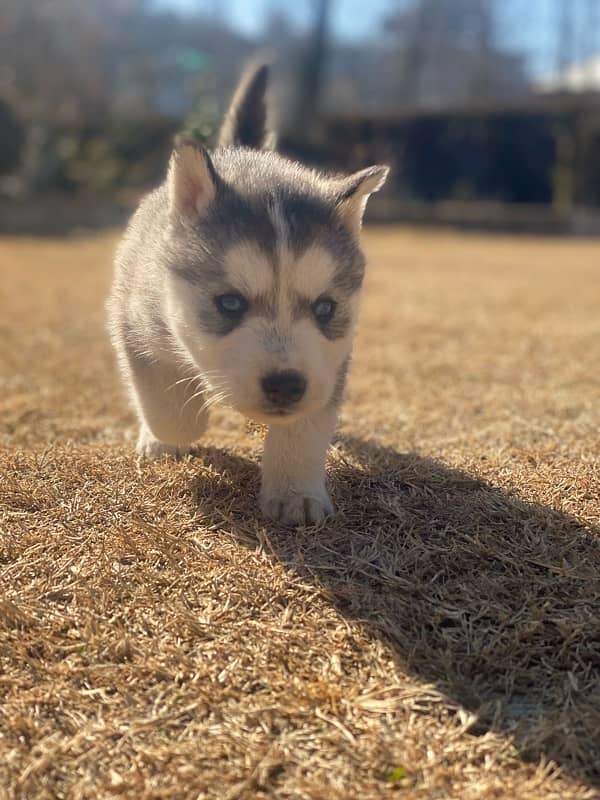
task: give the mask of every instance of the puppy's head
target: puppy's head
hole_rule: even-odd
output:
[[[212,155],[192,141],[181,141],[172,156],[167,184],[169,220],[166,246],[169,314],[176,337],[215,394],[249,417],[268,423],[291,421],[335,402],[342,388],[355,324],[364,270],[364,258],[359,247],[359,233],[366,199],[385,182],[387,167],[372,167],[347,177],[325,177],[268,151],[229,146],[219,147]],[[229,131],[235,132],[244,120],[231,124],[232,111],[228,116]]]

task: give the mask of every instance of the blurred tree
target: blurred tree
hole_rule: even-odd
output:
[[[398,99],[406,105],[434,107],[458,103],[462,104],[512,96],[526,91],[527,83],[522,58],[500,48],[496,33],[496,6],[494,0],[417,0],[407,10],[404,6],[387,20],[386,28],[391,37],[390,44],[396,48],[399,62]]]
[[[0,0],[0,98],[25,122],[20,165],[14,164],[15,183],[25,192],[49,183],[70,159],[74,168],[65,172],[81,171],[82,156],[77,142],[86,138],[85,129],[98,124],[109,130],[111,116],[146,119],[163,115],[181,120],[194,108],[193,126],[207,136],[214,128],[214,121],[237,78],[241,64],[254,49],[253,43],[228,28],[222,21],[198,17],[182,18],[174,14],[155,11],[149,0]],[[104,182],[117,171],[109,143],[98,141],[93,150],[94,169]],[[73,131],[67,139],[73,146],[65,147],[58,130],[67,126]]]
[[[557,56],[556,60],[557,74],[562,72],[575,60],[575,21],[576,3],[571,0],[568,3],[563,0],[557,0],[556,5],[557,33],[556,37],[557,45]]]
[[[308,131],[314,126],[319,108],[319,103],[324,80],[328,50],[329,21],[332,4],[331,0],[312,0],[314,7],[314,19],[311,34],[305,52],[300,77],[300,86],[298,103],[297,122],[304,129]]]
[[[35,119],[59,119],[67,120],[100,119],[115,109],[131,115],[161,113],[184,114],[194,100],[194,91],[188,91],[191,59],[196,65],[195,72],[201,74],[211,69],[219,72],[219,92],[229,92],[242,61],[253,49],[252,43],[230,29],[224,19],[196,16],[186,19],[171,13],[155,11],[149,0],[3,0],[0,5],[0,95],[17,107],[23,116]]]

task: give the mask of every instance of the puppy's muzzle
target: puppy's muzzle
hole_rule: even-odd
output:
[[[272,372],[262,378],[261,383],[262,389],[266,398],[271,405],[279,409],[284,409],[299,402],[305,394],[307,382],[304,376],[299,372],[295,370],[284,370],[286,371]]]

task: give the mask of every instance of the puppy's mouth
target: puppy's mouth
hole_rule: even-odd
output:
[[[288,417],[297,414],[297,410],[290,408],[265,407],[262,410],[263,413],[269,416],[276,417]]]
[[[248,417],[265,424],[288,424],[297,420],[303,416],[302,409],[297,407],[276,407],[263,405],[252,409],[244,408],[243,413]]]

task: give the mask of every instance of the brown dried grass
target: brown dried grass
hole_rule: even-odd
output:
[[[370,267],[362,325],[339,437],[330,457],[333,492],[341,513],[327,528],[289,533],[264,524],[255,511],[261,433],[225,412],[217,413],[209,436],[191,459],[137,467],[131,444],[132,419],[123,400],[103,328],[102,301],[108,286],[113,237],[51,241],[0,241],[0,421],[3,445],[0,460],[0,798],[361,798],[559,798],[570,800],[600,797],[600,503],[599,480],[600,246],[594,242],[472,237],[385,229],[367,235]]]

